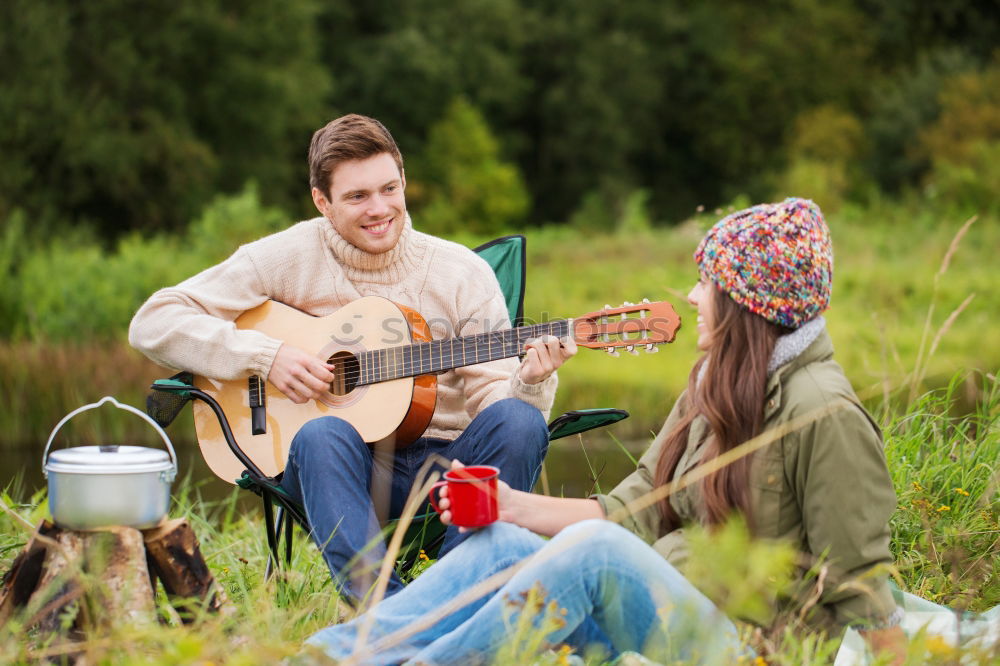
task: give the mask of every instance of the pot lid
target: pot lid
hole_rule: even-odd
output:
[[[81,474],[116,474],[154,472],[172,469],[173,465],[167,452],[163,450],[145,447],[106,445],[104,446],[83,446],[51,451],[45,466],[46,472],[57,472]]]

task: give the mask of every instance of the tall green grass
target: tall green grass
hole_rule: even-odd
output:
[[[893,554],[906,588],[919,596],[959,610],[984,611],[1000,603],[1000,384],[992,374],[978,379],[985,395],[972,413],[960,418],[952,415],[957,393],[962,391],[968,377],[957,375],[946,388],[920,396],[905,413],[893,418],[886,427],[888,464],[898,496],[898,508],[892,519]]]

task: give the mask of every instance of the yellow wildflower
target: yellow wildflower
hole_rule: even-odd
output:
[[[757,656],[754,661],[754,666],[768,666],[767,662],[763,657],[759,656]]]
[[[969,496],[969,494],[967,491],[960,487],[955,487],[953,490],[958,493],[964,496]]]
[[[927,637],[925,645],[928,651],[933,656],[943,658],[947,658],[953,656],[955,650],[939,635],[933,634]]]
[[[421,549],[418,555],[418,559],[423,560],[428,562],[429,558],[423,549]]]
[[[922,491],[925,489],[919,483],[914,481],[912,484],[914,490],[918,491]]]
[[[951,510],[950,506],[946,505],[942,505],[935,511],[940,512],[946,512]]]

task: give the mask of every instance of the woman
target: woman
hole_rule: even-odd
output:
[[[714,224],[694,254],[701,278],[687,298],[697,309],[697,346],[704,354],[691,370],[688,386],[635,471],[607,495],[584,499],[555,498],[500,488],[500,521],[472,535],[404,590],[353,621],[321,631],[309,640],[337,658],[355,653],[363,663],[468,663],[491,660],[508,640],[511,626],[534,590],[559,616],[546,625],[550,645],[565,644],[580,652],[597,643],[612,656],[627,650],[640,651],[655,659],[728,664],[743,651],[735,625],[674,568],[685,558],[684,524],[719,525],[735,513],[743,514],[755,537],[790,540],[812,562],[822,559],[826,566],[808,622],[833,633],[855,624],[876,651],[889,648],[900,661],[905,651],[900,616],[879,567],[890,563],[888,519],[896,504],[878,430],[832,357],[832,346],[821,314],[829,304],[833,257],[828,231],[818,207],[809,200],[790,199],[734,213]],[[502,586],[455,610],[448,604],[484,580],[520,562],[520,567]],[[750,440],[761,447],[720,467],[712,461]],[[704,464],[711,472],[697,483],[669,485]],[[657,499],[643,501],[659,488]]]

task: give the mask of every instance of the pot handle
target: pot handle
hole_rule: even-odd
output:
[[[79,407],[62,418],[50,434],[43,454],[42,467],[43,475],[47,478],[46,464],[50,447],[57,433],[65,423],[78,414],[82,412],[100,407],[109,402],[117,408],[134,413],[149,423],[158,433],[168,449],[173,466],[175,475],[178,467],[176,455],[169,438],[164,431],[155,421],[142,411],[127,404],[120,403],[111,396],[106,396],[97,402]]]

